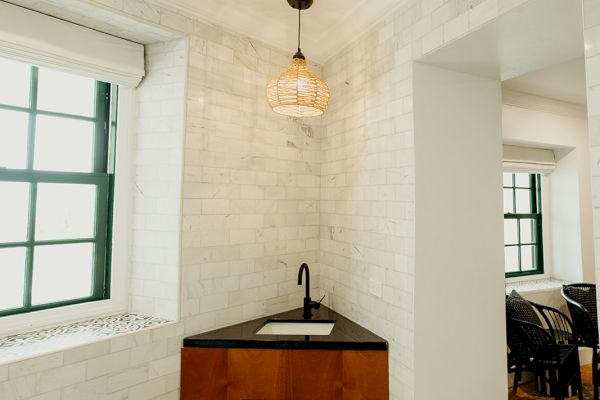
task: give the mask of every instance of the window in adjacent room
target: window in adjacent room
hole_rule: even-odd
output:
[[[116,86],[75,75],[4,59],[0,60],[0,315],[16,314],[66,305],[104,299],[110,297],[109,276],[114,143],[115,114]]]
[[[503,173],[504,214],[504,233],[505,267],[506,277],[511,277],[538,274],[542,274],[544,265],[543,258],[541,193],[541,175],[525,173]]]

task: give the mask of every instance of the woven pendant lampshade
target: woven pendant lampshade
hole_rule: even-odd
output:
[[[328,85],[314,73],[309,70],[306,60],[300,49],[300,12],[312,6],[312,0],[287,0],[291,6],[299,10],[298,19],[298,52],[294,55],[292,63],[287,70],[281,73],[270,81],[267,86],[267,100],[274,112],[291,117],[312,117],[322,115],[326,110],[329,102],[330,94]]]
[[[328,105],[330,94],[328,85],[316,75],[310,71],[304,58],[294,57],[293,61],[288,69],[270,81],[267,87],[267,96],[269,104],[276,113],[294,117],[310,117],[322,115],[326,110]]]

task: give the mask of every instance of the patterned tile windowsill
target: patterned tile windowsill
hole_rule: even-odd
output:
[[[507,294],[514,290],[518,292],[525,292],[546,290],[553,289],[559,289],[563,287],[561,285],[573,283],[571,282],[565,281],[552,278],[545,278],[543,279],[529,280],[524,281],[512,282],[507,282],[505,286]]]
[[[126,313],[122,313],[45,329],[8,336],[0,337],[0,365],[21,359],[66,349],[74,346],[86,344],[99,340],[166,324],[172,322],[164,319]]]

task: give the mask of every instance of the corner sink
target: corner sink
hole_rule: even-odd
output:
[[[335,324],[335,321],[323,320],[319,321],[305,320],[267,320],[263,326],[257,331],[256,335],[310,335],[325,336],[330,335]]]

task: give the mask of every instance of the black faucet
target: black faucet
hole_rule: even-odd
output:
[[[306,263],[302,263],[299,270],[298,275],[298,285],[302,285],[302,277],[303,271],[305,271],[306,279],[305,285],[306,289],[304,301],[303,318],[306,319],[311,319],[312,315],[312,309],[319,309],[321,302],[325,296],[318,302],[311,301],[310,292],[310,277],[309,268]]]

